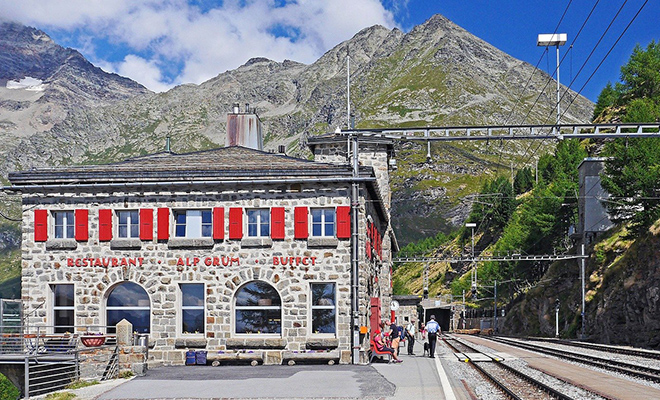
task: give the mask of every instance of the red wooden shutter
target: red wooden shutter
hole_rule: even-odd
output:
[[[224,208],[220,207],[213,208],[213,239],[218,240],[223,240],[225,232],[224,219]]]
[[[112,240],[112,234],[113,236],[112,227],[112,221],[113,211],[109,209],[99,209],[99,241],[108,241]]]
[[[140,221],[140,232],[139,232],[141,240],[153,240],[153,209],[140,209],[139,215]]]
[[[47,241],[48,237],[48,210],[35,210],[34,213],[35,222],[34,223],[34,238],[35,242],[42,242]]]
[[[243,208],[229,208],[229,239],[242,239],[243,235]]]
[[[294,239],[307,239],[309,235],[308,218],[308,207],[295,207],[294,212]]]
[[[351,234],[350,217],[350,206],[338,206],[336,211],[337,217],[337,238],[341,239],[345,239],[350,238]]]
[[[75,241],[88,241],[88,209],[76,209],[75,212]]]
[[[271,210],[271,239],[285,239],[285,209],[282,207],[272,207]]]
[[[157,240],[169,240],[169,227],[170,219],[169,208],[157,208]]]

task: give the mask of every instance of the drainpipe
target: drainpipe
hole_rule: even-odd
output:
[[[358,296],[359,280],[358,240],[359,240],[358,228],[359,196],[359,183],[357,180],[359,176],[359,166],[358,135],[352,135],[353,179],[351,190],[351,249],[352,281],[352,348],[352,360],[353,364],[358,364],[360,360],[359,321],[359,300]]]

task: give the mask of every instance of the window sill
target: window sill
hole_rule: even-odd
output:
[[[75,239],[54,239],[46,241],[46,250],[75,250],[78,244]]]
[[[329,334],[313,334],[312,336],[307,338],[306,344],[306,348],[311,350],[315,350],[332,349],[339,347],[339,342],[337,338],[332,335],[332,337],[316,337],[316,335],[331,335]]]
[[[226,343],[227,349],[284,349],[287,344],[286,340],[271,334],[264,334],[263,337],[257,338],[253,337],[261,334],[250,334],[251,338],[243,337],[229,338]]]
[[[263,247],[272,247],[273,243],[271,238],[261,237],[250,237],[248,238],[243,238],[241,241],[241,247],[256,247],[254,248]]]
[[[201,337],[187,337],[183,338],[177,338],[175,341],[175,348],[206,348],[207,342],[205,338]]]
[[[172,238],[167,242],[168,248],[172,249],[187,248],[212,248],[214,244],[214,240],[211,238]]]
[[[307,241],[307,247],[319,247],[336,248],[338,244],[338,240],[333,237],[309,237]]]
[[[122,238],[120,239],[114,239],[110,241],[110,246],[112,250],[124,250],[135,249],[139,250],[142,246],[142,240],[135,238]]]

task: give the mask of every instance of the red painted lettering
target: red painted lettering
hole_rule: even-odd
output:
[[[193,265],[195,265],[195,266],[199,263],[200,259],[198,257],[194,257],[193,260]]]
[[[177,266],[181,266],[185,265],[182,258],[179,258],[177,262]]]

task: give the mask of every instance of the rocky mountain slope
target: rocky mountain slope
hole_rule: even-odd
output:
[[[595,342],[628,345],[660,350],[660,275],[658,250],[660,243],[660,220],[651,229],[634,240],[628,237],[625,228],[616,227],[586,251],[591,255],[586,264],[587,277],[585,334],[587,339]],[[555,328],[555,300],[560,299],[560,332],[563,337],[575,338],[581,332],[580,311],[581,304],[580,271],[577,262],[554,263],[537,286],[515,300],[507,308],[507,320],[500,325],[503,334],[553,335]]]
[[[3,157],[2,176],[6,177],[7,170],[30,166],[36,163],[29,158],[41,159],[49,152],[33,153],[28,157],[18,160],[10,155],[23,151],[33,138],[58,132],[61,126],[75,115],[100,107],[104,107],[135,96],[150,93],[146,88],[127,78],[114,74],[109,74],[94,66],[75,50],[63,48],[55,43],[42,31],[17,24],[5,22],[0,24],[0,153]]]
[[[0,57],[0,70],[10,71],[0,78],[16,80],[28,76],[43,80],[46,88],[43,92],[0,88],[0,130],[1,177],[11,170],[66,163],[102,163],[162,150],[168,136],[172,138],[172,150],[181,152],[219,146],[224,143],[226,114],[234,103],[247,103],[256,108],[264,123],[266,147],[273,150],[280,144],[287,144],[289,154],[306,155],[306,148],[300,145],[301,135],[324,133],[347,125],[346,106],[346,56],[351,56],[351,98],[357,127],[537,123],[552,122],[554,85],[546,85],[549,77],[526,63],[511,57],[459,27],[439,14],[407,33],[375,26],[362,30],[351,39],[336,46],[310,65],[289,61],[277,62],[261,58],[250,60],[236,70],[228,71],[200,85],[181,85],[165,93],[153,94],[131,81],[93,68],[75,51],[57,46],[41,31],[10,24],[3,24],[2,48],[8,56]],[[394,219],[403,243],[447,228],[448,224],[459,223],[468,208],[459,198],[478,189],[479,182],[470,177],[494,173],[527,155],[523,143],[508,144],[498,147],[466,144],[434,146],[432,163],[418,157],[420,148],[404,148],[400,153],[401,167],[394,176]],[[591,115],[593,104],[579,95],[565,115],[565,122],[586,122]],[[426,234],[414,228],[428,223],[429,218],[436,220]],[[540,98],[533,110],[529,111],[539,93]]]

